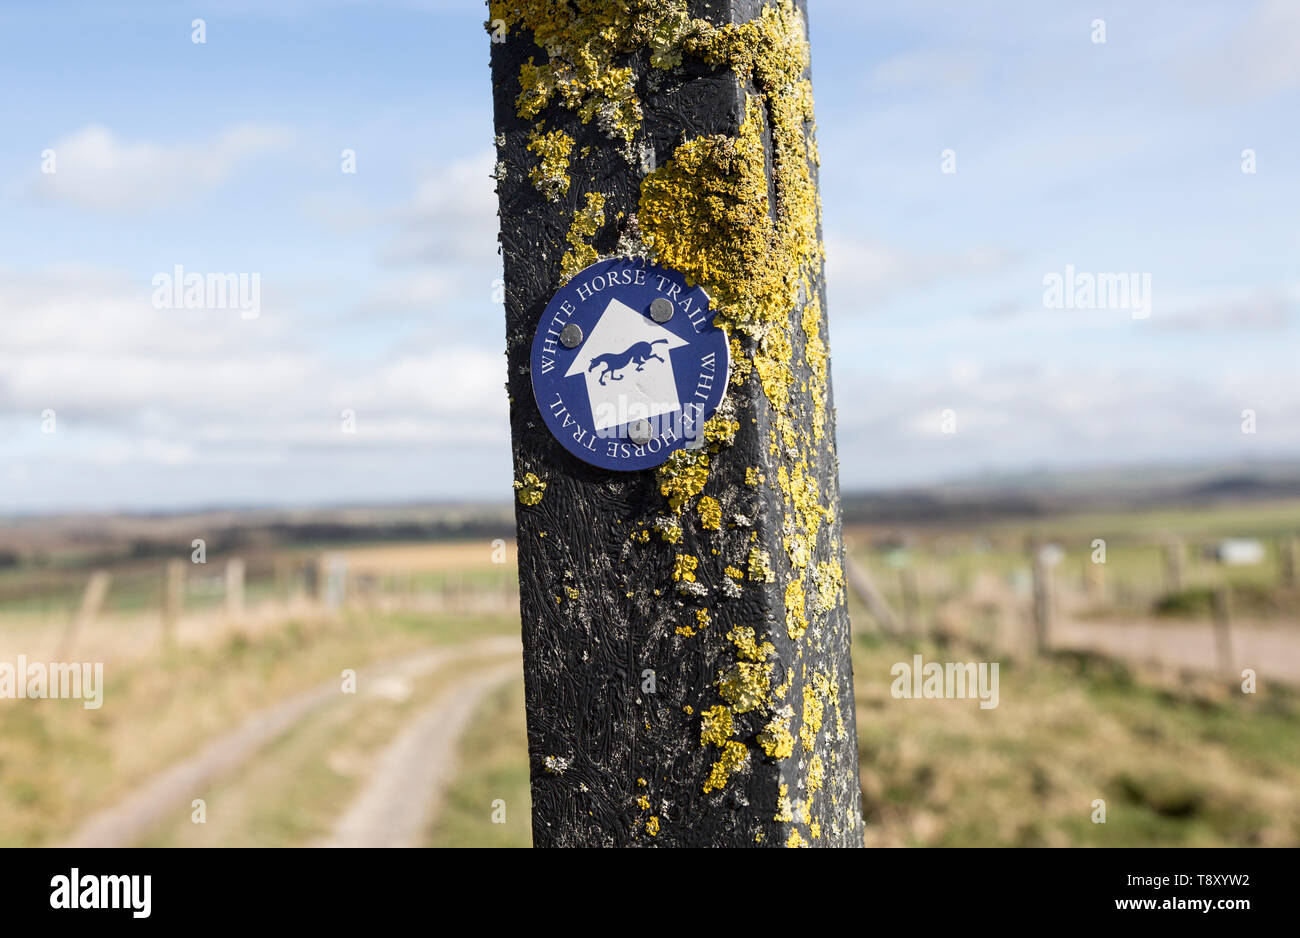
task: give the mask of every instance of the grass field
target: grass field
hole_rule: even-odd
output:
[[[1249,698],[1214,685],[1177,690],[1141,684],[1122,665],[1074,655],[1029,667],[1003,664],[998,708],[982,711],[974,700],[899,700],[890,696],[890,666],[920,652],[926,660],[966,660],[960,651],[925,643],[898,643],[863,633],[854,648],[860,763],[868,846],[1300,846],[1300,698],[1282,688]],[[468,769],[455,786],[430,843],[445,846],[528,846],[528,764],[522,718],[522,688],[514,685],[483,706],[475,731],[463,741],[462,760]],[[492,800],[504,798],[509,810],[507,824],[491,824]],[[1105,801],[1106,823],[1093,823],[1097,798]]]
[[[124,664],[105,671],[104,706],[87,711],[80,700],[40,700],[0,708],[0,845],[15,846],[53,843],[100,807],[112,804],[152,774],[195,751],[207,739],[238,724],[241,719],[267,705],[328,680],[340,680],[343,669],[355,669],[437,644],[449,644],[486,634],[517,634],[517,620],[509,617],[445,618],[406,614],[383,616],[359,615],[286,623],[282,628],[249,636],[235,634],[219,647]],[[347,710],[322,714],[320,724],[308,723],[280,741],[264,769],[274,775],[282,767],[281,782],[294,778],[295,759],[304,757],[295,736],[309,736]],[[335,779],[312,768],[321,790],[301,804],[292,799],[277,803],[310,816],[316,797],[328,805]],[[357,736],[359,745],[385,736],[371,724],[382,721],[382,706],[364,722],[354,726],[343,719],[338,725]],[[291,817],[268,828],[286,833],[311,827]],[[433,688],[416,687],[413,703]],[[251,820],[243,828],[245,834],[259,827]],[[395,713],[388,729],[401,722]]]
[[[1300,639],[1300,595],[1280,584],[1279,540],[1300,529],[1300,502],[1169,511],[1081,515],[965,527],[859,528],[847,532],[851,548],[897,611],[903,606],[902,568],[916,576],[918,636],[887,638],[854,602],[857,717],[869,845],[1300,845],[1300,702],[1295,691],[1268,682],[1251,696],[1227,682],[1143,668],[1072,651],[1038,661],[949,637],[920,637],[947,616],[963,619],[956,634],[978,639],[985,625],[1022,628],[1030,590],[1027,542],[1034,536],[1066,550],[1054,573],[1073,615],[1102,623],[1208,620],[1209,588],[1222,585],[1231,590],[1235,615]],[[56,844],[86,818],[264,707],[370,664],[488,635],[519,635],[507,594],[514,584],[514,546],[485,539],[464,543],[340,545],[362,601],[331,616],[318,609],[248,628],[222,623],[209,642],[164,650],[157,638],[162,562],[125,556],[111,563],[80,555],[53,556],[41,567],[0,570],[0,641],[23,646],[31,636],[57,637],[78,601],[88,573],[103,561],[114,576],[99,639],[146,628],[146,654],[107,667],[104,708],[86,711],[79,701],[44,700],[0,706],[0,846]],[[249,764],[208,787],[206,824],[192,824],[188,802],[145,838],[147,845],[293,845],[317,843],[360,788],[377,753],[458,673],[455,667],[412,679],[397,691],[332,700],[274,739]],[[530,841],[528,763],[521,685],[515,680],[484,699],[458,744],[460,768],[422,842],[439,846],[526,846]],[[890,667],[916,653],[930,660],[994,660],[1000,663],[1000,704],[984,711],[973,700],[899,700],[890,696]],[[248,607],[278,609],[301,566],[325,551],[319,546],[248,555]],[[400,596],[479,593],[495,596],[497,613],[411,607],[402,612],[368,604],[361,587]],[[1192,548],[1227,536],[1261,538],[1269,549],[1263,564],[1223,568]],[[190,570],[188,610],[220,609],[224,558],[214,556],[206,568]],[[1171,596],[1165,588],[1163,539],[1177,535],[1187,543],[1182,592]],[[1094,537],[1107,540],[1103,592],[1084,599]],[[1097,801],[1105,802],[1106,823],[1093,823]]]

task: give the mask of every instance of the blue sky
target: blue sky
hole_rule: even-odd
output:
[[[0,16],[0,212],[0,510],[165,509],[197,506],[508,497],[511,480],[496,249],[485,7],[475,1],[287,2],[4,4]],[[842,482],[846,489],[932,482],[1002,471],[1299,456],[1300,158],[1300,5],[1286,0],[1117,3],[810,0],[827,251],[828,289]],[[260,273],[262,314],[153,308],[151,278],[179,264],[189,271]],[[1067,270],[1150,275],[1151,317],[1136,320],[1128,309],[1047,309],[1043,278]],[[340,172],[341,150],[356,151],[357,173]],[[206,20],[206,44],[190,41],[195,16]],[[1256,411],[1256,433],[1240,432],[1244,409]],[[41,172],[44,150],[55,150],[56,173]],[[1244,149],[1254,150],[1257,172],[1242,173]],[[342,411],[354,412],[356,433],[342,433]],[[55,433],[42,432],[46,410],[55,411]]]

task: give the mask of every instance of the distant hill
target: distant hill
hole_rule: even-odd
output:
[[[1255,501],[1300,498],[1300,463],[1279,462],[1211,467],[1142,466],[1071,473],[1039,472],[1001,475],[914,488],[843,493],[841,514],[846,523],[961,522],[1040,517],[1068,512],[1137,509],[1194,505],[1224,500]]]
[[[210,550],[315,544],[514,537],[514,504],[501,502],[356,505],[298,509],[224,507],[172,513],[88,513],[0,518],[0,566],[34,554],[71,553],[145,558],[173,553],[196,537],[204,537]],[[943,484],[873,491],[848,491],[842,495],[842,517],[846,523],[962,523],[1051,516],[1063,513],[1184,506],[1226,501],[1261,501],[1300,498],[1300,462],[1261,463],[1212,466],[1135,466],[1068,473],[1041,471],[985,476]]]

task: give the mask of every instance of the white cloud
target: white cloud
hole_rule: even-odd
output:
[[[831,234],[827,239],[827,279],[836,301],[850,311],[860,311],[870,308],[895,293],[936,284],[948,279],[971,277],[1004,269],[1014,263],[1014,257],[1008,252],[990,246],[978,246],[956,252],[911,252],[874,240],[841,237]]]
[[[357,447],[415,440],[502,440],[508,435],[504,356],[475,346],[405,347],[388,357],[343,359],[306,339],[299,324],[266,312],[259,320],[242,320],[236,311],[154,309],[149,285],[110,273],[66,270],[37,276],[0,272],[0,330],[9,338],[0,348],[0,418],[29,419],[35,429],[43,409],[55,409],[62,431],[94,441],[91,458],[103,461],[181,462],[303,446]],[[340,430],[343,409],[355,410],[359,432],[350,438]]]
[[[56,172],[41,175],[34,185],[34,192],[46,198],[104,212],[134,212],[164,205],[212,188],[226,180],[241,163],[260,153],[285,147],[293,135],[283,128],[243,125],[230,128],[213,139],[202,143],[168,145],[120,140],[108,127],[93,124],[54,142]]]
[[[484,150],[472,156],[421,170],[408,196],[398,204],[376,205],[352,194],[332,192],[311,197],[304,202],[304,212],[315,221],[341,233],[376,228],[384,241],[376,259],[380,267],[397,273],[382,274],[359,304],[356,311],[367,316],[435,309],[459,300],[477,304],[490,302],[502,270],[498,247],[497,198],[491,173],[495,161],[492,150]]]
[[[1249,456],[1293,457],[1300,448],[1300,388],[1289,373],[1262,369],[1203,374],[1194,378],[1102,363],[1067,368],[1049,363],[1002,364],[993,368],[975,368],[965,361],[948,368],[884,378],[838,369],[835,374],[840,465],[844,489],[969,478],[985,470],[1020,470],[1034,466],[1071,470],[1086,466],[1188,461],[1221,462]],[[1259,430],[1254,436],[1240,432],[1240,413],[1244,407],[1258,410]],[[956,413],[956,433],[943,433],[942,415],[948,408]]]
[[[1219,297],[1177,307],[1168,314],[1152,317],[1152,323],[1157,329],[1180,331],[1207,331],[1211,330],[1276,332],[1289,328],[1294,321],[1296,302],[1280,290],[1256,290]]]
[[[1216,48],[1198,50],[1194,61],[1189,60],[1185,67],[1189,79],[1198,90],[1216,100],[1233,100],[1242,95],[1267,95],[1300,87],[1300,4],[1292,0],[1263,0],[1249,14],[1239,28]]]
[[[498,204],[491,173],[496,158],[490,149],[450,164],[428,168],[421,174],[410,201],[390,215],[399,227],[399,233],[384,252],[383,259],[393,263],[453,264],[467,262],[490,265],[500,263],[495,260],[499,225],[497,215]]]
[[[872,66],[867,78],[867,87],[874,90],[931,90],[950,91],[970,84],[981,78],[984,70],[983,64],[968,53],[947,49],[930,51],[908,52],[890,57]]]

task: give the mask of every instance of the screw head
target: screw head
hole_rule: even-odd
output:
[[[674,312],[674,308],[672,302],[664,298],[657,298],[651,303],[650,310],[650,315],[653,320],[658,323],[665,323],[671,319]]]
[[[652,436],[652,429],[649,421],[643,419],[639,419],[629,424],[628,431],[629,440],[638,445],[642,445],[649,442]]]
[[[583,341],[583,333],[581,327],[575,323],[569,323],[561,330],[560,337],[560,341],[565,347],[570,349],[575,348]]]

